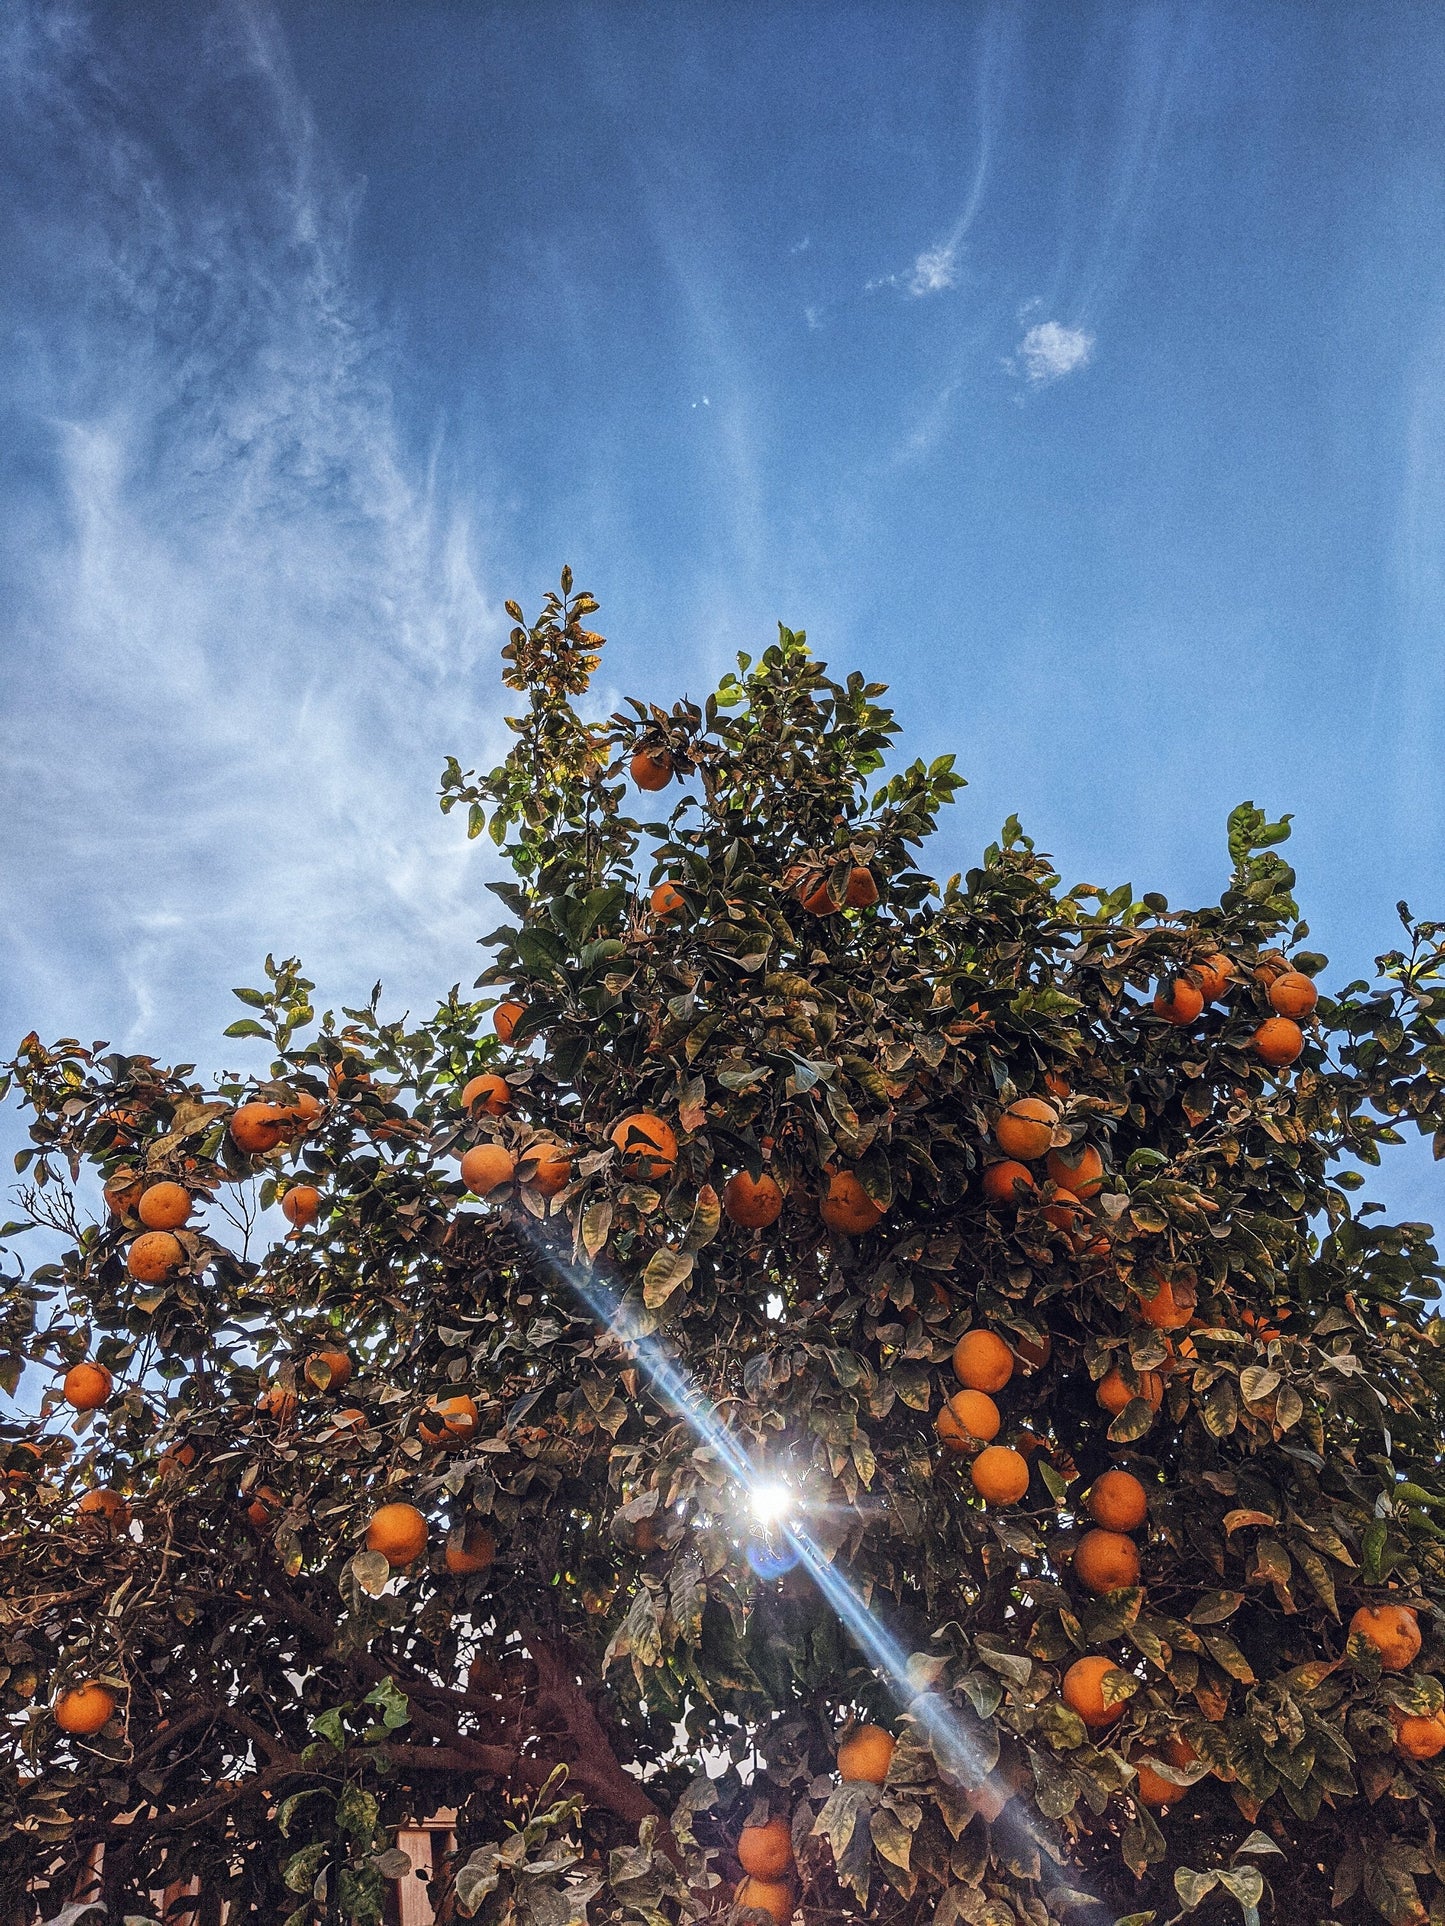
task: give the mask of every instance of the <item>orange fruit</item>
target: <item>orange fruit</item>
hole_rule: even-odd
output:
[[[779,1814],[761,1825],[745,1826],[740,1833],[737,1846],[737,1856],[744,1872],[762,1880],[778,1880],[792,1871],[794,1863],[790,1821]]]
[[[473,1575],[489,1569],[495,1555],[495,1540],[491,1531],[482,1525],[467,1525],[463,1531],[455,1527],[448,1535],[444,1555],[445,1569],[453,1575]]]
[[[654,792],[665,788],[673,776],[674,766],[670,753],[664,748],[639,748],[630,759],[629,770],[634,785],[641,790]]]
[[[842,906],[834,901],[828,886],[827,873],[805,882],[799,889],[799,899],[805,909],[818,917],[826,917],[837,913]]]
[[[853,1171],[827,1171],[828,1184],[819,1204],[820,1215],[831,1230],[851,1236],[863,1235],[872,1230],[886,1213],[867,1193]]]
[[[534,1143],[527,1148],[519,1161],[522,1173],[521,1182],[545,1197],[553,1197],[570,1182],[572,1165],[570,1152],[555,1142],[545,1140]]]
[[[1318,990],[1313,980],[1301,972],[1291,970],[1275,978],[1268,988],[1269,1003],[1279,1016],[1297,1021],[1310,1017],[1318,1002]]]
[[[879,889],[871,870],[863,866],[854,866],[850,872],[845,897],[845,905],[850,908],[864,908],[873,906],[879,899]]]
[[[1074,1570],[1081,1583],[1091,1591],[1100,1595],[1137,1585],[1140,1574],[1139,1554],[1133,1540],[1117,1531],[1094,1528],[1083,1534],[1074,1553]]]
[[[189,1192],[180,1184],[170,1181],[162,1181],[149,1185],[142,1194],[137,1207],[137,1213],[143,1225],[153,1231],[171,1231],[185,1223],[193,1209],[193,1200]]]
[[[258,1403],[258,1408],[273,1418],[280,1427],[289,1424],[296,1414],[297,1398],[295,1393],[276,1383],[264,1389]]]
[[[1048,1363],[1052,1355],[1052,1342],[1049,1333],[1045,1332],[1037,1340],[1017,1335],[1012,1338],[1012,1346],[1016,1359],[1027,1375],[1043,1369]]]
[[[232,1139],[238,1149],[247,1155],[264,1154],[276,1148],[285,1135],[288,1121],[287,1113],[273,1104],[256,1101],[241,1105],[232,1116],[229,1128]]]
[[[1001,1390],[1007,1385],[1013,1373],[1015,1361],[1013,1353],[1001,1337],[987,1329],[977,1328],[965,1332],[955,1345],[952,1361],[954,1373],[960,1384],[969,1389],[991,1393]]]
[[[1102,1189],[1104,1180],[1104,1165],[1098,1149],[1086,1143],[1077,1143],[1067,1148],[1049,1151],[1046,1162],[1046,1174],[1055,1185],[1082,1200],[1092,1198]]]
[[[170,1231],[155,1230],[142,1233],[130,1246],[126,1261],[128,1273],[139,1282],[150,1284],[162,1282],[180,1268],[184,1260],[184,1250]]]
[[[337,1393],[347,1385],[353,1375],[353,1362],[346,1350],[330,1347],[320,1347],[307,1361],[305,1372],[307,1380],[318,1388]],[[320,1370],[313,1371],[313,1367],[324,1367],[329,1374],[324,1387],[319,1384]]]
[[[96,1488],[85,1493],[77,1505],[77,1516],[86,1520],[91,1527],[107,1528],[114,1531],[122,1531],[128,1526],[131,1514],[129,1506],[121,1494],[109,1488]]]
[[[1038,1098],[1022,1098],[1010,1105],[1003,1111],[994,1127],[994,1138],[1006,1157],[1031,1162],[1045,1156],[1049,1149],[1058,1118],[1057,1110],[1050,1104]]]
[[[368,1420],[365,1412],[361,1408],[347,1407],[339,1411],[331,1419],[323,1436],[326,1441],[335,1442],[349,1434],[361,1432],[367,1428]]]
[[[511,1105],[511,1089],[504,1078],[493,1073],[485,1073],[472,1077],[462,1089],[460,1101],[463,1109],[471,1113],[479,1112],[497,1118],[505,1113]]]
[[[1062,1685],[1062,1695],[1065,1701],[1090,1728],[1099,1728],[1111,1724],[1122,1714],[1126,1701],[1105,1702],[1102,1690],[1103,1680],[1108,1673],[1118,1669],[1113,1660],[1103,1655],[1089,1655],[1074,1662],[1066,1671]]]
[[[289,1188],[281,1199],[281,1208],[284,1216],[296,1229],[304,1228],[313,1222],[319,1214],[322,1193],[312,1185],[300,1184]]]
[[[970,1474],[975,1489],[988,1504],[1009,1505],[1019,1502],[1027,1492],[1029,1481],[1029,1468],[1027,1460],[1021,1453],[1008,1447],[989,1444],[975,1457],[970,1468]]]
[[[419,1436],[431,1446],[455,1449],[469,1441],[477,1432],[480,1421],[478,1409],[473,1399],[465,1393],[429,1399],[418,1425]]]
[[[195,1447],[186,1441],[170,1447],[162,1454],[157,1463],[157,1474],[163,1478],[178,1476],[194,1464],[196,1457]]]
[[[1359,1637],[1375,1647],[1380,1652],[1382,1669],[1387,1672],[1404,1671],[1420,1652],[1422,1641],[1416,1612],[1408,1607],[1387,1603],[1360,1607],[1350,1620],[1349,1635]]]
[[[102,1729],[114,1712],[116,1702],[111,1692],[93,1680],[60,1694],[55,1707],[55,1722],[62,1731],[79,1736],[92,1736]]]
[[[1134,1397],[1142,1397],[1156,1412],[1162,1404],[1164,1387],[1162,1375],[1155,1371],[1145,1371],[1137,1373],[1140,1388],[1136,1391],[1130,1388],[1118,1366],[1113,1366],[1096,1387],[1096,1401],[1112,1416],[1118,1416]]]
[[[654,887],[649,898],[652,911],[659,917],[667,917],[683,907],[686,900],[674,883],[669,880],[665,880]]]
[[[130,1169],[116,1172],[104,1187],[103,1195],[111,1215],[120,1217],[136,1209],[143,1190],[143,1179]]]
[[[1147,1493],[1141,1480],[1123,1469],[1108,1469],[1095,1479],[1087,1499],[1088,1512],[1097,1525],[1116,1533],[1127,1533],[1138,1529],[1146,1523],[1148,1512]]]
[[[410,1565],[425,1549],[428,1533],[426,1519],[413,1505],[403,1502],[394,1502],[382,1505],[373,1516],[367,1528],[366,1545],[369,1550],[380,1552],[394,1570]]]
[[[322,1102],[310,1091],[303,1090],[296,1093],[292,1103],[281,1108],[279,1113],[289,1134],[306,1133],[317,1123],[322,1113]]]
[[[1151,1768],[1145,1760],[1133,1761],[1137,1776],[1132,1790],[1135,1798],[1142,1804],[1152,1810],[1162,1811],[1188,1790],[1163,1777]]]
[[[1190,1287],[1182,1282],[1177,1286],[1156,1271],[1151,1273],[1149,1283],[1158,1285],[1153,1296],[1147,1295],[1144,1287],[1140,1287],[1139,1314],[1144,1322],[1159,1330],[1174,1331],[1186,1328],[1195,1314],[1196,1300]]]
[[[1396,1733],[1395,1745],[1402,1755],[1414,1760],[1425,1760],[1435,1758],[1445,1749],[1445,1709],[1428,1716],[1405,1715],[1395,1710],[1391,1711]]]
[[[1066,1189],[1057,1189],[1054,1199],[1044,1207],[1042,1215],[1052,1228],[1065,1233],[1073,1232],[1083,1215],[1078,1198]]]
[[[515,1172],[515,1159],[503,1145],[483,1142],[468,1149],[461,1158],[460,1173],[463,1184],[476,1195],[485,1197],[511,1183]]]
[[[1023,1163],[1007,1159],[988,1165],[984,1170],[981,1183],[985,1195],[991,1203],[1017,1205],[1022,1201],[1015,1190],[1020,1184],[1030,1191],[1036,1188],[1034,1176]]]
[[[1157,987],[1153,999],[1153,1008],[1156,1014],[1172,1025],[1185,1026],[1193,1024],[1202,1013],[1205,1002],[1204,994],[1184,977],[1165,980]]]
[[[1296,1022],[1283,1016],[1276,1016],[1264,1020],[1255,1031],[1252,1040],[1252,1047],[1265,1063],[1273,1067],[1285,1067],[1296,1059],[1304,1048],[1304,1035]]]
[[[671,1175],[677,1164],[678,1144],[674,1131],[665,1120],[651,1112],[643,1111],[620,1120],[610,1131],[610,1141],[618,1148],[622,1172],[627,1178],[653,1184],[659,1183]]]
[[[755,1181],[746,1170],[741,1170],[728,1180],[722,1196],[723,1209],[731,1221],[743,1228],[760,1229],[771,1225],[780,1214],[783,1203],[783,1194],[774,1177],[763,1171]]]
[[[962,1452],[974,1441],[988,1443],[996,1437],[1001,1426],[1001,1415],[993,1399],[983,1392],[964,1388],[946,1401],[935,1422],[937,1437],[951,1450]]]
[[[1224,994],[1234,974],[1233,961],[1223,952],[1215,952],[1201,962],[1196,962],[1193,966],[1199,981],[1199,987],[1206,1003],[1214,1002]]]
[[[865,1724],[857,1729],[837,1750],[837,1767],[841,1778],[846,1782],[867,1782],[881,1785],[886,1778],[896,1746],[896,1741],[887,1731],[875,1725]]]
[[[1270,1316],[1278,1317],[1280,1326],[1288,1320],[1289,1310],[1276,1308],[1268,1315],[1247,1309],[1240,1312],[1240,1324],[1252,1333],[1259,1342],[1266,1343],[1280,1339],[1282,1335],[1281,1329],[1269,1320]]]
[[[500,1041],[507,1045],[511,1043],[517,1026],[526,1013],[526,1005],[515,999],[506,999],[493,1010],[493,1028]]]
[[[777,1926],[788,1926],[796,1909],[793,1885],[788,1880],[774,1881],[766,1880],[747,1874],[735,1887],[734,1904],[741,1908],[753,1908],[767,1913]]]
[[[62,1393],[66,1401],[77,1411],[84,1412],[100,1408],[109,1400],[113,1387],[112,1373],[104,1366],[88,1361],[74,1365],[66,1372],[62,1385]]]

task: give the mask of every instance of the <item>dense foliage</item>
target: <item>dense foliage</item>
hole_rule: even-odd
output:
[[[86,1867],[113,1917],[154,1914],[157,1890],[200,1875],[202,1920],[377,1918],[407,1818],[455,1808],[456,1855],[434,1884],[444,1917],[565,1923],[682,1920],[732,1904],[740,1828],[784,1820],[779,1871],[741,1898],[811,1922],[859,1917],[939,1926],[1200,1917],[1325,1922],[1445,1920],[1440,1264],[1425,1226],[1356,1201],[1366,1167],[1404,1126],[1445,1141],[1442,933],[1402,908],[1381,976],[1319,997],[1324,958],[1303,947],[1286,826],[1239,807],[1228,822],[1231,871],[1218,907],[1065,887],[1012,822],[968,875],[937,886],[917,865],[958,779],[949,760],[880,773],[896,732],[878,685],[833,681],[790,631],[700,706],[637,704],[603,722],[575,708],[602,643],[569,576],[505,650],[507,685],[527,698],[507,762],[486,777],[451,763],[442,807],[466,809],[511,860],[477,1001],[453,992],[423,1023],[363,1008],[317,1018],[298,964],[270,963],[229,1036],[265,1040],[269,1070],[203,1083],[190,1068],[27,1037],[11,1067],[33,1146],[20,1159],[23,1222],[57,1254],[1,1281],[0,1343],[12,1391],[27,1363],[47,1376],[43,1416],[5,1429],[0,1517],[0,1916],[17,1921],[87,1896]],[[793,1550],[752,1515],[729,1450],[785,1484],[810,1543],[908,1655],[906,1676],[887,1676]],[[1090,1505],[1139,1481],[1148,1519],[1089,1545]],[[958,1370],[1001,1427],[986,1466]],[[659,1355],[696,1391],[697,1412],[657,1388]]]

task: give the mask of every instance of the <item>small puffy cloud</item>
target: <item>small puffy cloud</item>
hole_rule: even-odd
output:
[[[953,286],[957,277],[957,243],[951,240],[922,252],[917,257],[907,283],[908,294],[918,297],[943,291]]]
[[[1081,328],[1070,328],[1056,321],[1046,321],[1030,327],[1020,341],[1015,358],[1009,365],[1035,386],[1051,383],[1087,365],[1092,357],[1096,337]]]

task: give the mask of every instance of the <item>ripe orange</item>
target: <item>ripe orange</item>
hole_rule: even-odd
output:
[[[937,1437],[951,1450],[962,1452],[974,1441],[989,1443],[996,1437],[1001,1426],[1001,1415],[993,1399],[983,1392],[964,1388],[946,1401],[935,1422]]]
[[[774,1881],[766,1880],[747,1874],[735,1887],[734,1904],[741,1908],[753,1908],[767,1913],[774,1922],[774,1926],[789,1926],[796,1908],[793,1886],[789,1880]]]
[[[960,1384],[972,1390],[994,1393],[1004,1388],[1012,1377],[1015,1361],[1013,1353],[1001,1337],[986,1328],[975,1328],[964,1333],[955,1346],[952,1361],[954,1373]]]
[[[1140,1574],[1139,1554],[1133,1540],[1117,1531],[1094,1528],[1083,1534],[1074,1553],[1074,1570],[1081,1583],[1099,1595],[1137,1585]]]
[[[737,1856],[744,1872],[762,1880],[777,1880],[788,1874],[794,1866],[790,1821],[779,1814],[761,1825],[745,1826],[740,1833],[737,1846]]]
[[[464,1393],[442,1397],[433,1396],[428,1402],[418,1424],[419,1435],[430,1446],[452,1449],[459,1448],[473,1437],[478,1429],[480,1421],[478,1409],[473,1399]]]
[[[828,1171],[828,1184],[819,1204],[820,1215],[831,1230],[851,1236],[863,1235],[872,1230],[884,1216],[884,1209],[867,1194],[858,1178],[851,1170]]]
[[[1173,1331],[1186,1328],[1195,1314],[1196,1298],[1189,1284],[1185,1282],[1175,1283],[1154,1270],[1145,1284],[1139,1287],[1139,1314],[1143,1321],[1160,1330]],[[1158,1285],[1152,1296],[1147,1294],[1148,1287]]]
[[[1264,1062],[1272,1067],[1285,1067],[1296,1059],[1304,1048],[1304,1035],[1296,1022],[1283,1016],[1276,1016],[1263,1020],[1254,1033],[1251,1045]]]
[[[1065,1149],[1049,1151],[1046,1163],[1046,1174],[1059,1188],[1082,1200],[1093,1198],[1103,1188],[1104,1176],[1103,1162],[1097,1148],[1085,1143],[1077,1143]]]
[[[1387,1672],[1404,1671],[1420,1652],[1422,1641],[1416,1612],[1409,1607],[1386,1603],[1358,1608],[1350,1621],[1349,1634],[1365,1640],[1380,1652],[1382,1669]]]
[[[296,1414],[297,1400],[295,1392],[285,1389],[279,1382],[264,1388],[258,1402],[258,1408],[274,1419],[279,1427],[289,1424]]]
[[[1194,966],[1205,1002],[1213,1002],[1223,995],[1234,975],[1233,961],[1224,953],[1216,952]]]
[[[62,1386],[62,1393],[66,1401],[79,1413],[101,1408],[110,1398],[113,1387],[112,1373],[105,1367],[89,1361],[74,1365],[66,1372]]]
[[[517,1026],[526,1013],[526,1005],[515,999],[506,999],[493,1010],[493,1028],[500,1041],[507,1045],[511,1043]]]
[[[134,1240],[127,1254],[127,1271],[139,1282],[150,1284],[162,1282],[180,1268],[184,1260],[184,1250],[174,1235],[167,1231],[146,1231]]]
[[[1121,1469],[1108,1469],[1095,1479],[1087,1500],[1089,1513],[1097,1525],[1116,1533],[1132,1532],[1145,1524],[1148,1514],[1147,1492],[1141,1481],[1132,1474]]]
[[[109,1488],[102,1487],[88,1491],[82,1496],[77,1507],[77,1517],[86,1521],[88,1527],[122,1531],[129,1525],[131,1515],[129,1506],[121,1494]]]
[[[1066,1189],[1057,1189],[1054,1199],[1044,1207],[1042,1214],[1051,1227],[1066,1234],[1075,1230],[1084,1214],[1077,1197]]]
[[[347,1407],[336,1413],[329,1423],[323,1437],[325,1441],[336,1442],[348,1435],[363,1431],[367,1428],[368,1420],[365,1412],[361,1408]]]
[[[1062,1695],[1065,1701],[1090,1728],[1100,1728],[1112,1723],[1124,1712],[1125,1700],[1106,1702],[1102,1690],[1103,1680],[1108,1673],[1118,1669],[1113,1660],[1103,1655],[1089,1655],[1074,1662],[1066,1671],[1062,1685]]]
[[[116,1172],[103,1188],[104,1199],[112,1215],[120,1217],[136,1209],[143,1190],[143,1179],[132,1170],[124,1169]]]
[[[460,1535],[455,1528],[448,1536],[444,1553],[445,1568],[453,1575],[473,1575],[489,1569],[495,1555],[495,1540],[491,1531],[482,1525],[468,1525]]]
[[[764,1228],[772,1224],[780,1214],[783,1203],[783,1194],[774,1177],[763,1171],[755,1182],[745,1169],[734,1174],[725,1186],[722,1198],[723,1209],[730,1220],[741,1227],[752,1229]]]
[[[1189,1789],[1164,1778],[1149,1765],[1146,1760],[1133,1761],[1137,1777],[1132,1790],[1135,1798],[1142,1804],[1152,1810],[1162,1811]]]
[[[850,908],[867,908],[879,901],[879,889],[871,870],[863,866],[855,866],[850,872],[845,897],[845,905]]]
[[[231,1137],[239,1150],[248,1155],[263,1154],[275,1149],[286,1134],[288,1114],[273,1104],[256,1101],[241,1105],[232,1116],[229,1128]]]
[[[195,1447],[187,1441],[170,1446],[157,1461],[157,1474],[163,1478],[178,1476],[194,1464],[196,1457]]]
[[[875,1725],[865,1724],[857,1729],[838,1749],[837,1765],[840,1776],[845,1782],[867,1782],[881,1785],[885,1781],[897,1743],[887,1731]]]
[[[668,879],[655,886],[650,895],[651,910],[659,917],[667,917],[683,907],[686,900],[674,883]]]
[[[833,898],[829,890],[826,872],[806,882],[799,888],[799,899],[806,910],[819,917],[826,917],[837,913],[841,907]]]
[[[654,1184],[660,1183],[671,1175],[677,1164],[678,1146],[675,1132],[665,1120],[651,1112],[641,1111],[621,1120],[609,1132],[611,1142],[617,1147],[622,1171],[629,1179]]]
[[[997,1505],[1014,1505],[1026,1494],[1029,1482],[1029,1468],[1027,1460],[1021,1453],[1009,1447],[989,1444],[975,1458],[970,1468],[971,1479],[975,1489],[987,1503]]]
[[[310,1091],[302,1090],[296,1093],[292,1103],[281,1108],[280,1115],[289,1134],[294,1135],[307,1133],[320,1119],[323,1107],[320,1100]]]
[[[502,1116],[510,1108],[512,1092],[505,1079],[493,1073],[486,1073],[471,1078],[461,1091],[461,1106],[470,1113],[479,1112],[494,1117]]]
[[[1154,994],[1153,1007],[1156,1014],[1171,1024],[1178,1026],[1192,1025],[1203,1011],[1205,1000],[1203,992],[1183,977],[1166,980],[1159,985]]]
[[[187,1221],[193,1208],[193,1200],[189,1192],[180,1184],[170,1181],[162,1181],[150,1185],[141,1195],[137,1209],[140,1220],[149,1230],[161,1232],[174,1230]]]
[[[1015,1335],[1011,1343],[1016,1359],[1026,1374],[1032,1374],[1044,1368],[1052,1357],[1052,1339],[1047,1331],[1038,1340]]]
[[[665,788],[672,778],[674,767],[670,753],[665,748],[639,748],[632,756],[629,766],[630,776],[635,786],[644,791],[654,792]]]
[[[283,1214],[292,1225],[300,1230],[313,1222],[319,1214],[321,1199],[321,1192],[312,1185],[300,1184],[289,1188],[280,1200]]]
[[[985,1196],[993,1203],[1018,1205],[1022,1201],[1014,1188],[1020,1184],[1030,1191],[1036,1188],[1034,1176],[1024,1164],[1010,1159],[1006,1159],[986,1166],[981,1181]]]
[[[570,1152],[550,1139],[533,1143],[527,1148],[520,1159],[521,1181],[544,1197],[553,1197],[570,1182],[572,1165]]]
[[[1275,978],[1268,990],[1269,1002],[1279,1016],[1298,1021],[1309,1017],[1317,1005],[1319,994],[1315,983],[1303,973],[1291,970]]]
[[[413,1505],[403,1502],[391,1502],[380,1507],[369,1523],[366,1536],[366,1548],[381,1553],[393,1569],[399,1569],[412,1563],[425,1550],[428,1532],[426,1520]]]
[[[1155,1371],[1145,1371],[1137,1373],[1140,1388],[1136,1391],[1130,1388],[1118,1366],[1113,1366],[1096,1387],[1096,1400],[1111,1416],[1118,1416],[1134,1397],[1142,1397],[1156,1412],[1162,1404],[1164,1388],[1162,1375]]]
[[[1248,1309],[1240,1311],[1240,1324],[1252,1333],[1259,1342],[1266,1344],[1281,1338],[1282,1332],[1279,1327],[1290,1317],[1288,1309],[1274,1308],[1269,1315]],[[1279,1318],[1279,1326],[1270,1321],[1270,1316]]]
[[[485,1197],[511,1183],[515,1172],[515,1159],[503,1145],[483,1142],[468,1149],[461,1158],[460,1173],[464,1185],[476,1195]]]
[[[995,1140],[1006,1157],[1031,1161],[1046,1156],[1059,1116],[1051,1104],[1036,1098],[1022,1098],[1011,1104],[1003,1111],[994,1127]]]
[[[111,1692],[93,1680],[60,1694],[55,1707],[55,1722],[62,1731],[79,1736],[91,1736],[99,1732],[109,1720],[115,1708],[115,1701]]]
[[[307,1380],[318,1388],[333,1392],[340,1392],[349,1382],[353,1373],[353,1363],[349,1354],[342,1349],[325,1346],[313,1353],[306,1363],[305,1372]],[[324,1387],[319,1382],[323,1367],[329,1374]]]
[[[1429,1716],[1411,1716],[1392,1710],[1391,1715],[1396,1731],[1395,1745],[1402,1755],[1414,1760],[1435,1759],[1445,1748],[1445,1708]]]

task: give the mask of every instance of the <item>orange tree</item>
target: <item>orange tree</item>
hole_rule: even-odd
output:
[[[1229,820],[1231,875],[1217,907],[1063,884],[1014,822],[968,875],[935,885],[916,859],[958,781],[949,758],[880,775],[896,727],[876,685],[833,681],[790,631],[704,703],[579,715],[601,643],[568,574],[530,627],[515,606],[504,680],[526,700],[507,761],[484,777],[448,763],[442,791],[511,861],[478,1001],[453,992],[427,1022],[385,1021],[378,1003],[317,1019],[298,964],[273,965],[228,1034],[267,1045],[266,1074],[221,1077],[30,1036],[10,1069],[31,1122],[19,1196],[50,1257],[3,1282],[5,1370],[46,1379],[40,1418],[6,1427],[0,1550],[0,1888],[6,1920],[99,1896],[114,1914],[150,1916],[163,1886],[198,1878],[202,1918],[377,1919],[405,1820],[454,1809],[456,1843],[431,1888],[445,1918],[676,1921],[737,1904],[773,1917],[982,1923],[1209,1918],[1409,1922],[1445,1918],[1441,1351],[1432,1232],[1357,1201],[1361,1172],[1411,1124],[1445,1146],[1442,933],[1411,920],[1377,980],[1319,996],[1276,825],[1245,804]],[[754,1472],[787,1515],[767,1526],[749,1499]]]

